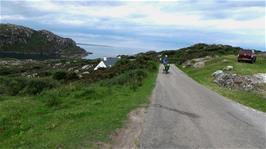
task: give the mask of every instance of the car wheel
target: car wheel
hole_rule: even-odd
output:
[[[255,63],[255,59],[253,58],[251,61],[252,64]]]

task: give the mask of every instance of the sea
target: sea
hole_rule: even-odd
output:
[[[87,56],[83,58],[86,59],[93,59],[107,57],[115,57],[119,55],[133,55],[142,52],[148,51],[148,49],[133,48],[121,47],[108,46],[102,45],[96,45],[88,44],[84,45],[77,45],[89,52],[94,53]]]

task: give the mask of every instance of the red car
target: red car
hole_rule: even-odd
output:
[[[238,56],[238,62],[243,61],[247,61],[253,63],[257,62],[256,61],[256,55],[254,50],[240,50]]]

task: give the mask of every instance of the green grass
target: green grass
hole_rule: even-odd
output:
[[[36,96],[0,96],[0,148],[2,147],[6,149],[11,148],[32,148],[36,149],[43,148],[55,148],[59,147],[68,148],[90,148],[95,147],[95,143],[100,142],[109,142],[111,133],[118,128],[121,128],[127,119],[127,114],[132,110],[141,105],[147,105],[149,97],[153,88],[157,72],[150,72],[147,76],[142,85],[134,90],[127,85],[104,85],[100,82],[88,85],[83,83],[74,83],[61,88],[46,91]]]
[[[221,70],[226,66],[230,65],[234,67],[233,73],[235,73],[243,75],[251,75],[257,73],[266,73],[266,58],[261,56],[257,56],[257,61],[255,64],[245,63],[239,63],[236,61],[236,57],[232,55],[225,55],[227,56],[223,56],[216,58],[212,59],[211,61],[207,62],[205,67],[203,68],[198,69],[192,68],[182,68],[179,64],[179,68],[181,69],[191,77],[200,83],[213,90],[222,95],[227,97],[240,103],[258,110],[266,112],[266,96],[265,94],[252,91],[246,91],[234,90],[218,86],[218,85],[213,82],[213,77],[210,75],[217,70]],[[228,62],[223,62],[224,59],[228,60]]]

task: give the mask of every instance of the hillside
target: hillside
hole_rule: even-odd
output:
[[[161,54],[165,54],[169,55],[170,58],[174,59],[173,62],[180,64],[184,63],[186,60],[190,60],[195,58],[199,58],[207,56],[222,55],[235,54],[239,53],[237,52],[243,48],[238,47],[234,47],[229,45],[213,44],[197,43],[199,44],[195,44],[189,47],[183,48],[176,50],[166,51],[162,51]]]
[[[36,59],[57,58],[80,58],[85,56],[88,54],[85,50],[81,48],[76,45],[75,41],[69,38],[64,38],[57,35],[49,31],[45,30],[39,30],[37,31],[27,27],[17,25],[9,24],[0,24],[0,57],[28,58]]]

